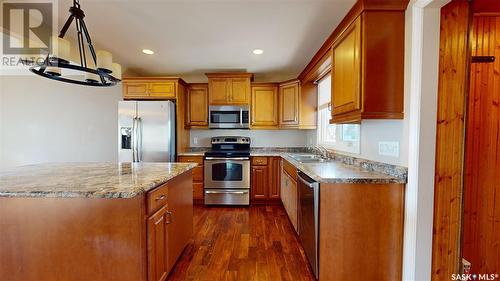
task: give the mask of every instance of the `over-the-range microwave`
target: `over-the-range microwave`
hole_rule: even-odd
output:
[[[249,106],[244,105],[234,106],[226,105],[221,106],[209,106],[209,129],[249,129]]]

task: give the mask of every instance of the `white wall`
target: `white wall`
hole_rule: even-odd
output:
[[[193,130],[191,132],[191,138],[190,143],[192,147],[210,147],[210,138],[217,136],[244,136],[251,137],[251,147],[304,147],[307,143],[308,130]],[[197,144],[193,143],[195,138],[197,138]]]
[[[54,81],[34,75],[29,74],[22,76],[0,76],[0,168],[36,163],[49,162],[108,161],[117,161],[117,110],[118,102],[121,98],[121,86],[106,88],[87,87]]]
[[[407,166],[408,162],[408,121],[406,116],[404,120],[368,120],[362,121],[360,135],[360,153],[356,154],[338,151],[338,153],[375,161],[392,164],[394,165]],[[378,154],[378,143],[381,141],[399,142],[399,157],[384,156]],[[315,130],[308,133],[308,143],[317,143],[317,134]]]

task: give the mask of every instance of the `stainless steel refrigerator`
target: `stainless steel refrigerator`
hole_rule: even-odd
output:
[[[119,101],[119,108],[118,128],[119,162],[175,162],[176,152],[176,133],[175,104],[170,101]]]

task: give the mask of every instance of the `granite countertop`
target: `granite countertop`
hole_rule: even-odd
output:
[[[334,159],[330,159],[326,162],[310,163],[301,163],[292,158],[290,154],[312,154],[310,153],[305,153],[303,148],[251,148],[250,156],[272,156],[281,157],[285,159],[297,168],[316,181],[326,183],[385,183],[401,183],[405,184],[407,181],[407,168],[348,156],[338,155]],[[180,156],[203,156],[205,151],[209,148],[201,149],[194,151],[179,153]]]
[[[367,170],[361,167],[345,164],[339,161],[331,160],[325,162],[311,163],[301,163],[292,158],[289,154],[283,152],[282,157],[298,169],[314,180],[323,183],[367,183],[376,184],[399,183],[406,183],[406,180],[401,178],[374,171]]]
[[[131,198],[146,192],[195,167],[196,163],[54,163],[52,164],[45,164],[22,166],[0,171],[0,197],[77,197],[100,198]]]

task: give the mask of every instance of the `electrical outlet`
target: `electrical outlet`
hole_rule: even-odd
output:
[[[378,143],[379,147],[379,155],[393,157],[399,157],[399,142],[393,141],[381,141]]]
[[[198,138],[197,137],[193,137],[193,144],[198,144]]]

